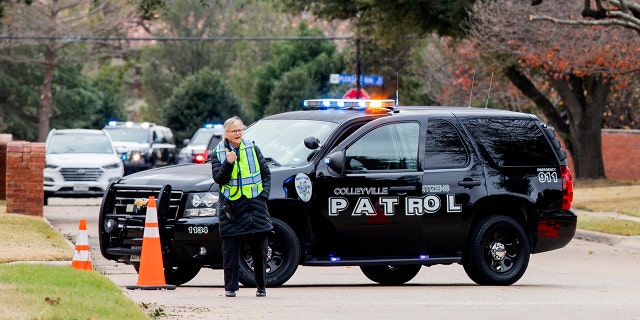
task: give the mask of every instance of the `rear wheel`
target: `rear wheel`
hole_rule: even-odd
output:
[[[476,283],[482,285],[511,285],[520,279],[527,268],[530,256],[530,245],[524,229],[516,220],[507,216],[489,216],[478,224],[473,234],[466,253],[463,265],[468,276]]]
[[[296,271],[300,257],[301,248],[296,233],[284,221],[272,217],[273,228],[273,232],[270,232],[268,238],[268,252],[266,264],[266,277],[267,287],[275,287],[280,286],[290,279]],[[254,262],[248,244],[240,242],[241,252],[239,264],[239,282],[245,286],[250,287],[256,287],[254,271]]]
[[[421,265],[384,265],[382,266],[360,266],[361,270],[367,278],[382,285],[401,285],[413,279],[421,269]]]

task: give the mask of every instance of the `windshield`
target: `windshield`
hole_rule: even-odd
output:
[[[270,158],[275,163],[284,166],[304,166],[307,162],[307,156],[314,151],[305,147],[304,140],[307,137],[313,136],[319,139],[320,143],[324,143],[337,124],[332,122],[305,120],[260,120],[252,125],[245,131],[244,138],[254,142],[260,149],[265,158]]]
[[[79,134],[56,134],[51,137],[47,145],[46,152],[48,154],[84,153],[107,154],[113,154],[114,152],[107,135],[87,134]]]
[[[208,129],[199,129],[194,135],[190,141],[189,140],[189,145],[196,146],[206,146],[209,141],[214,133],[218,130]],[[221,135],[222,135],[222,132],[217,132]]]
[[[115,128],[105,128],[109,133],[113,141],[137,142],[142,143],[150,143],[149,129],[143,128],[136,128],[120,127]]]

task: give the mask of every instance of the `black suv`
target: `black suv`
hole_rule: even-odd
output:
[[[171,130],[167,127],[148,122],[122,122],[110,121],[104,128],[110,135],[114,146],[117,152],[121,154],[125,171],[125,175],[144,170],[174,164],[177,162],[177,151],[173,134]]]
[[[244,138],[255,141],[269,162],[272,174],[271,193],[268,203],[275,229],[269,238],[268,286],[281,286],[293,275],[298,266],[358,266],[370,280],[385,285],[402,284],[412,279],[423,266],[460,263],[472,280],[481,285],[510,285],[519,280],[526,270],[531,254],[562,248],[574,237],[577,217],[570,209],[574,189],[565,154],[553,130],[534,115],[499,110],[461,107],[396,107],[393,100],[375,101],[351,100],[311,100],[305,102],[306,109],[269,116],[252,124],[246,131]],[[143,201],[152,195],[158,198],[158,214],[166,283],[179,285],[191,280],[202,267],[221,268],[221,243],[218,231],[217,186],[211,178],[211,163],[170,166],[128,176],[111,184],[104,196],[100,212],[100,250],[105,258],[129,263],[138,269],[146,208]],[[240,283],[254,287],[251,256],[247,248],[239,258],[241,264]]]

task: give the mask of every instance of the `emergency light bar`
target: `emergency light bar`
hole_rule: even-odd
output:
[[[211,128],[222,129],[223,127],[223,125],[218,123],[212,124],[214,123],[206,123],[203,127],[207,129],[213,129]]]
[[[327,109],[346,109],[372,111],[378,111],[384,110],[385,112],[392,111],[395,105],[395,100],[376,100],[354,99],[314,99],[312,100],[304,100],[303,104],[306,109],[318,109],[322,110]]]

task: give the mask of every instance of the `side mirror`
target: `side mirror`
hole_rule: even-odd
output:
[[[313,150],[318,149],[316,148],[321,148],[322,146],[319,139],[315,137],[308,137],[304,139],[304,143],[307,148]]]
[[[344,166],[344,151],[337,151],[328,155],[328,157],[324,159],[324,160],[331,169],[336,172],[342,174]]]
[[[188,145],[188,144],[190,141],[190,139],[185,139],[183,140],[183,144],[184,146]]]
[[[119,146],[115,148],[116,153],[121,154],[125,153],[127,152],[127,148],[120,146]]]

